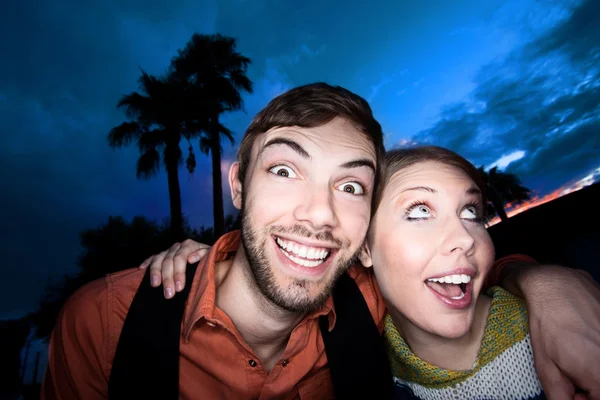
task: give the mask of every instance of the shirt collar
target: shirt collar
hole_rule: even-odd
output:
[[[185,341],[187,342],[192,329],[201,319],[214,319],[216,293],[215,274],[215,268],[216,264],[229,258],[237,251],[241,243],[241,234],[239,230],[227,233],[217,240],[207,255],[200,260],[198,267],[191,286],[182,325]],[[307,316],[307,319],[317,318],[323,315],[327,315],[329,323],[329,330],[331,331],[335,325],[336,316],[332,297],[330,296],[320,308]]]

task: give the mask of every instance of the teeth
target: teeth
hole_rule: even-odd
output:
[[[451,299],[455,300],[459,300],[463,298],[465,295],[464,291],[463,293],[460,294],[462,295],[451,297]]]
[[[320,265],[330,252],[327,249],[311,247],[288,241],[285,241],[279,238],[275,238],[277,243],[283,250],[287,250],[283,253],[295,262],[297,262],[295,256],[317,261],[312,261],[302,260],[300,261],[311,263],[317,262],[318,263],[312,266]],[[302,262],[298,262],[299,264],[304,265]]]
[[[464,283],[465,284],[470,282],[472,278],[468,275],[462,274],[456,274],[454,275],[450,275],[438,278],[434,278],[428,279],[428,281],[442,283],[460,284]]]
[[[283,254],[291,260],[296,263],[303,266],[308,267],[315,267],[323,263],[325,261],[323,260],[309,261],[304,259],[298,258],[294,256],[286,251],[283,251]]]

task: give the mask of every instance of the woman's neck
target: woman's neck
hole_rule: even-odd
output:
[[[413,353],[420,359],[444,369],[456,371],[463,371],[472,369],[477,358],[483,337],[492,300],[489,296],[481,295],[478,299],[472,324],[466,334],[458,338],[446,338],[422,329],[411,321],[406,318],[399,312],[393,312],[391,307],[388,308],[394,324]]]

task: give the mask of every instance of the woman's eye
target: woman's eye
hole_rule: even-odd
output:
[[[466,219],[479,219],[479,216],[477,211],[477,207],[473,206],[469,206],[464,208],[464,210],[460,213],[460,217]]]
[[[408,213],[407,215],[409,219],[420,219],[427,218],[431,216],[431,212],[428,206],[421,204],[423,205],[417,205],[411,208]]]
[[[478,219],[478,215],[477,208],[474,206],[467,206],[461,213],[461,218],[468,219]]]
[[[296,178],[297,176],[294,171],[290,168],[286,166],[280,165],[273,167],[268,171],[270,172],[281,177],[288,178]]]
[[[364,193],[364,189],[363,188],[359,183],[353,182],[348,182],[338,186],[338,190],[343,191],[343,192],[355,195],[360,195]]]

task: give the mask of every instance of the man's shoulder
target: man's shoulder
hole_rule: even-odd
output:
[[[135,268],[113,273],[88,283],[79,288],[69,299],[65,305],[65,309],[80,309],[95,305],[99,306],[104,303],[110,298],[121,298],[126,299],[130,297],[132,299],[140,284],[146,271]]]
[[[367,290],[378,290],[374,274],[372,268],[366,268],[360,264],[356,264],[348,269],[348,273],[362,291]]]
[[[131,303],[144,275],[145,271],[136,269],[130,269],[107,275],[104,277],[85,284],[69,297],[62,309],[57,324],[62,336],[74,337],[89,336],[93,342],[104,342],[120,332]]]
[[[366,268],[360,264],[356,264],[349,268],[348,273],[350,276],[356,283],[362,294],[379,329],[383,330],[383,320],[385,316],[386,309],[385,304],[378,285],[372,268]]]
[[[62,347],[77,351],[97,351],[106,361],[111,362],[122,327],[138,287],[143,278],[145,271],[137,269],[130,269],[111,274],[83,285],[69,298],[63,307],[57,321],[53,334],[56,343],[61,343]]]

